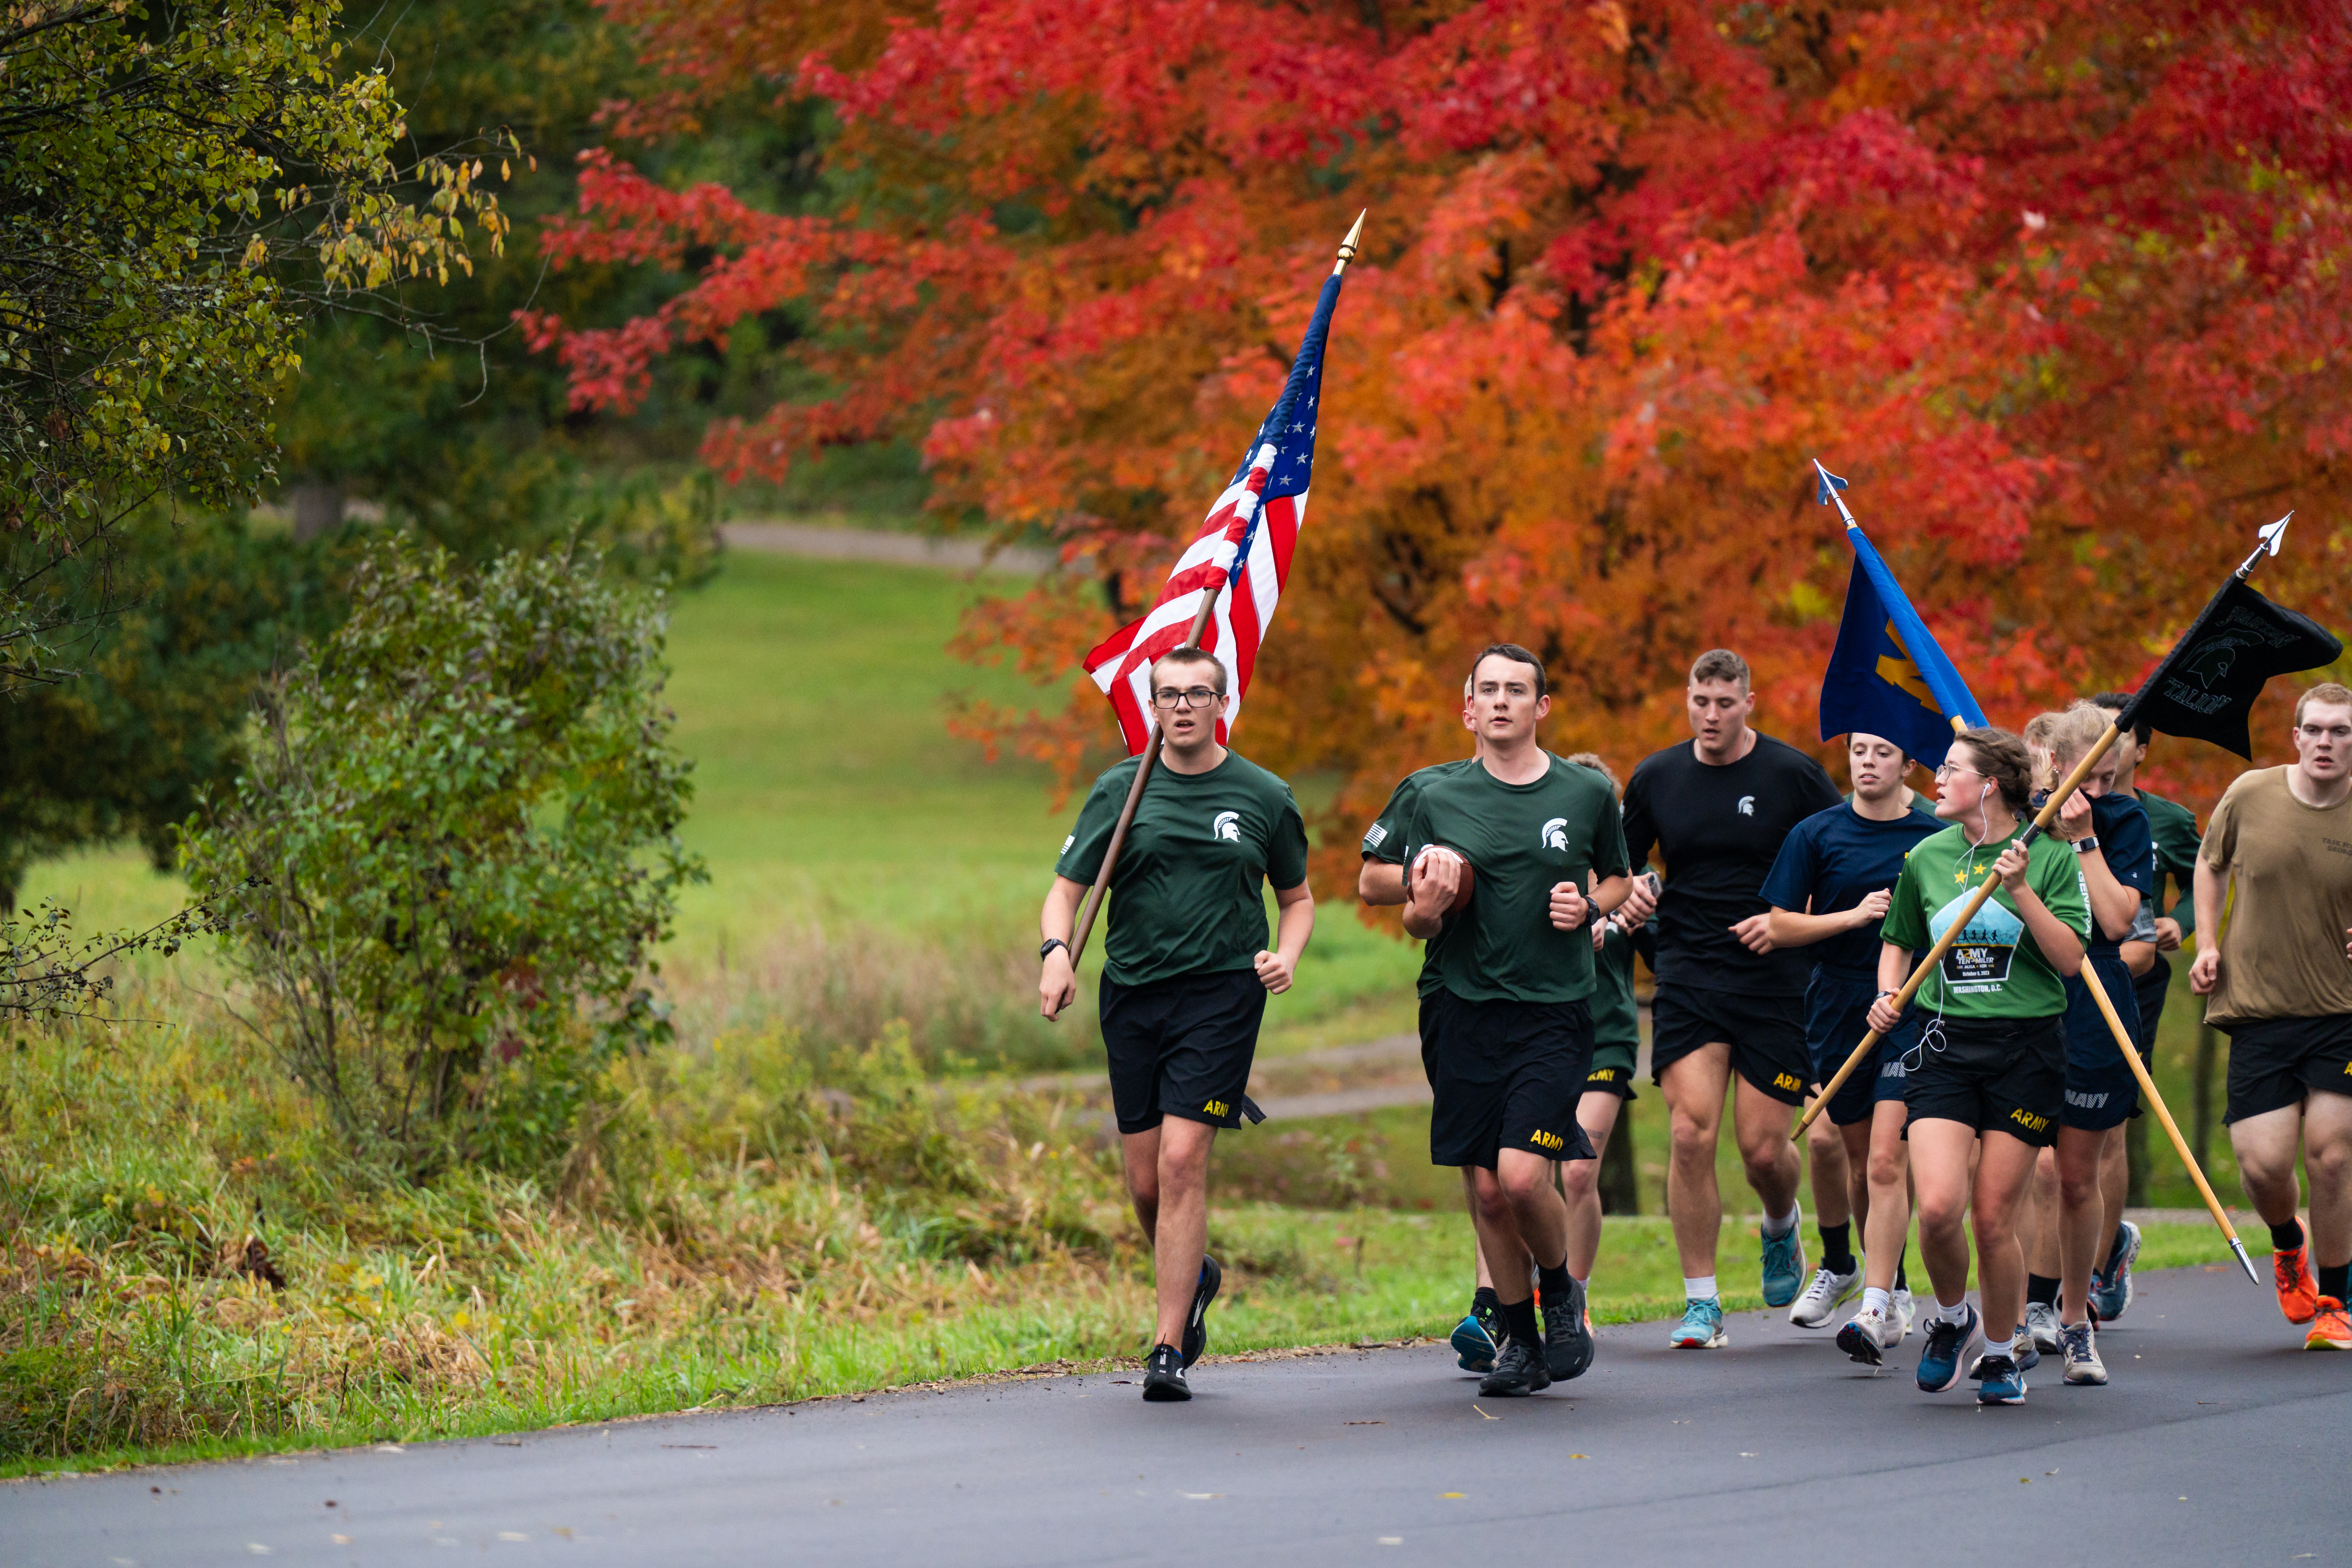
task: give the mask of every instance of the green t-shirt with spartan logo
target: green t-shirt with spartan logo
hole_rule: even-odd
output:
[[[1549,921],[1550,890],[1563,880],[1588,887],[1590,875],[1603,879],[1627,872],[1628,860],[1618,803],[1601,774],[1552,756],[1546,773],[1532,784],[1510,785],[1477,763],[1423,784],[1408,831],[1408,867],[1426,845],[1441,844],[1462,853],[1475,873],[1471,900],[1465,910],[1448,917],[1425,949],[1423,994],[1439,986],[1465,1000],[1563,1003],[1587,1000],[1595,989],[1590,931],[1559,931]]]
[[[1140,985],[1181,975],[1248,970],[1270,941],[1262,883],[1286,889],[1305,882],[1308,847],[1302,816],[1286,783],[1230,751],[1222,764],[1203,773],[1183,774],[1158,766],[1147,783],[1111,880],[1105,946],[1105,976],[1121,985]],[[1056,863],[1057,875],[1089,886],[1097,875],[1139,760],[1129,757],[1097,778]]]
[[[2068,1006],[2064,984],[2027,931],[2007,889],[1998,886],[1914,998],[1916,1007],[1962,1018],[2039,1018],[2063,1014]],[[1921,954],[1941,937],[2003,852],[2009,840],[1971,848],[1966,831],[1957,824],[1922,840],[1908,852],[1880,931],[1883,941]],[[2031,847],[2027,869],[2028,885],[2054,916],[2087,941],[2092,921],[2086,889],[2074,853],[2064,842],[2043,836]]]

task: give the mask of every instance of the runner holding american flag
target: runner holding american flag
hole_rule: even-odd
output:
[[[1360,217],[1323,289],[1284,391],[1150,611],[1089,653],[1085,666],[1114,704],[1130,755],[1097,778],[1062,852],[1040,919],[1040,1012],[1051,1021],[1076,999],[1077,960],[1103,897],[1115,888],[1098,1007],[1129,1198],[1154,1254],[1159,1312],[1141,1394],[1152,1403],[1190,1400],[1188,1372],[1206,1348],[1205,1311],[1220,1288],[1221,1268],[1205,1252],[1207,1161],[1217,1130],[1261,1118],[1245,1095],[1266,995],[1288,990],[1314,926],[1304,821],[1287,784],[1226,748],[1296,547],[1311,478],[1324,345]],[[1262,895],[1270,881],[1280,910],[1278,932],[1269,946]]]

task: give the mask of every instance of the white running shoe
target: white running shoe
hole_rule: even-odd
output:
[[[1914,1295],[1908,1289],[1898,1287],[1892,1291],[1887,1321],[1892,1337],[1881,1340],[1882,1348],[1891,1350],[1901,1346],[1916,1321],[1916,1307]]]
[[[1835,1342],[1854,1362],[1875,1367],[1883,1364],[1882,1351],[1891,1343],[1886,1337],[1893,1326],[1885,1310],[1866,1304],[1838,1332]]]
[[[2039,1302],[2029,1302],[2026,1308],[2026,1327],[2034,1346],[2039,1352],[2053,1353],[2061,1349],[2059,1319],[2054,1306]]]
[[[2107,1373],[2097,1350],[2093,1324],[2087,1321],[2084,1324],[2061,1327],[2061,1349],[2063,1352],[2063,1380],[2067,1384],[2103,1385],[2107,1382]]]
[[[1840,1275],[1824,1267],[1815,1270],[1808,1287],[1790,1308],[1789,1321],[1796,1326],[1811,1329],[1824,1327],[1843,1303],[1853,1298],[1861,1289],[1863,1275],[1859,1261],[1852,1271]]]

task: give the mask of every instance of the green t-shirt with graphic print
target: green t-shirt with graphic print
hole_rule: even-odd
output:
[[[1600,773],[1549,756],[1546,772],[1529,784],[1506,784],[1479,763],[1424,783],[1413,808],[1404,864],[1410,866],[1427,844],[1444,845],[1463,854],[1475,875],[1466,909],[1448,917],[1425,949],[1422,994],[1440,986],[1464,1000],[1560,1003],[1588,1000],[1595,989],[1594,963],[1589,930],[1560,931],[1549,923],[1550,889],[1566,880],[1581,887],[1626,873],[1628,861],[1618,802]]]
[[[1287,889],[1306,881],[1308,846],[1300,811],[1286,781],[1230,751],[1223,763],[1204,773],[1187,775],[1159,766],[1148,781],[1111,880],[1104,948],[1106,978],[1122,985],[1140,985],[1181,975],[1250,969],[1270,940],[1262,884]],[[1129,757],[1097,778],[1058,859],[1056,873],[1076,882],[1093,883],[1140,759]]]
[[[2005,889],[1998,886],[1916,994],[1914,1007],[1960,1018],[2036,1018],[2062,1015],[2068,1005],[2063,980],[2042,955]],[[2009,839],[1972,848],[1965,830],[1957,824],[1920,841],[1907,854],[1880,933],[1885,942],[1910,950],[1916,958],[1939,940],[2006,848]],[[2074,851],[2062,840],[2042,836],[2031,846],[2027,883],[2054,917],[2088,942],[2091,918],[2086,889]]]

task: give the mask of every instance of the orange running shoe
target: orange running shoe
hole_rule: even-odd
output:
[[[2323,1296],[2318,1298],[2315,1318],[2307,1334],[2305,1348],[2308,1351],[2352,1351],[2352,1318],[2348,1318],[2345,1303],[2334,1298]]]
[[[2321,1300],[2308,1258],[2308,1243],[2289,1251],[2273,1251],[2274,1281],[2282,1311],[2292,1324],[2310,1323],[2319,1310]]]

